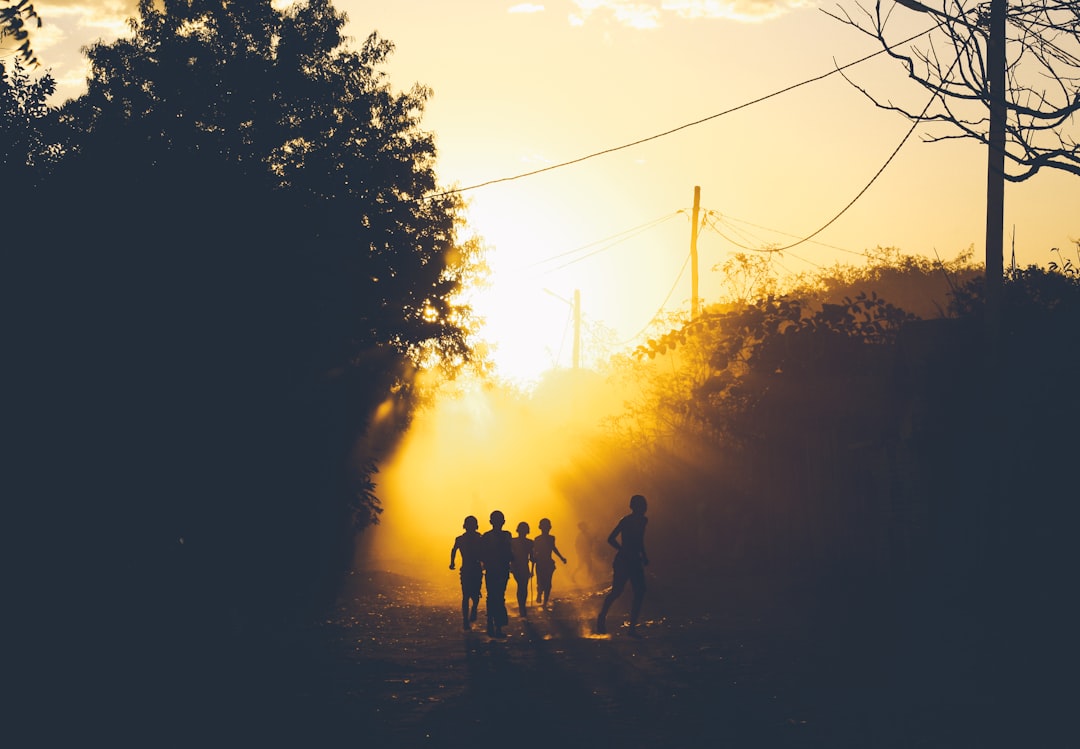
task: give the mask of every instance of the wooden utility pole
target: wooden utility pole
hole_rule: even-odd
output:
[[[580,290],[575,289],[574,293],[573,302],[574,331],[572,360],[574,369],[580,369],[581,341],[581,297]]]
[[[697,247],[699,224],[700,198],[700,186],[695,186],[694,193],[692,216],[692,226],[690,252],[691,256],[691,281],[692,285],[691,298],[691,319],[696,319],[700,313],[699,286],[698,251]]]
[[[994,350],[999,332],[1003,265],[1004,165],[1005,161],[1006,121],[1006,26],[1007,0],[990,0],[990,32],[987,60],[987,77],[990,115],[988,141],[986,225],[985,230],[986,256],[985,298],[988,345]]]
[[[982,469],[987,494],[983,511],[983,536],[980,540],[981,552],[991,561],[1007,547],[1002,545],[1006,533],[1007,499],[1002,490],[1002,472],[1004,435],[1000,418],[996,416],[1002,383],[1001,366],[1001,323],[1002,319],[1005,156],[1007,115],[1006,102],[1006,19],[1009,0],[991,0],[986,74],[989,99],[989,121],[987,174],[985,304],[985,371],[981,379],[984,389],[982,398],[985,433],[982,452],[985,463]]]

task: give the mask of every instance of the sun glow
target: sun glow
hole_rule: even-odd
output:
[[[535,258],[547,256],[551,252],[539,246],[531,233],[500,220],[501,208],[498,203],[480,200],[470,207],[469,223],[481,233],[488,248],[489,279],[483,288],[472,290],[469,300],[474,312],[484,321],[478,337],[490,346],[490,354],[498,377],[526,389],[534,386],[545,372],[572,365],[573,317],[572,302],[574,277],[566,274],[555,278],[536,265]]]
[[[480,520],[481,531],[487,530],[490,511],[502,509],[511,528],[524,519],[535,532],[540,517],[550,517],[556,530],[563,528],[569,542],[573,527],[568,507],[553,484],[567,440],[554,439],[558,427],[520,395],[474,383],[459,395],[438,397],[435,405],[419,414],[394,457],[378,475],[379,493],[389,511],[364,539],[374,545],[367,551],[392,569],[407,570],[417,575],[446,568],[453,538],[460,533],[464,516],[472,514]]]
[[[374,478],[385,511],[378,524],[361,535],[357,568],[383,568],[435,582],[445,581],[451,545],[468,514],[477,517],[482,532],[488,530],[490,512],[501,509],[511,530],[522,520],[530,525],[530,536],[537,535],[540,518],[550,518],[561,552],[571,558],[580,521],[598,521],[589,499],[574,499],[563,492],[576,474],[595,472],[594,438],[601,433],[603,419],[620,408],[626,394],[618,393],[598,374],[586,371],[563,370],[547,374],[531,393],[465,378],[441,387],[430,405],[418,412],[400,446]]]

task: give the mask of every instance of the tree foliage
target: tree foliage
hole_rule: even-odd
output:
[[[41,19],[37,14],[32,3],[28,0],[2,0],[3,4],[0,8],[0,41],[10,36],[18,45],[16,49],[16,57],[32,65],[37,65],[38,61],[33,51],[26,26],[26,21],[34,21],[37,27],[41,28]]]
[[[51,121],[56,113],[48,107],[47,100],[55,91],[55,80],[47,74],[33,80],[17,58],[9,70],[0,62],[0,168],[17,189],[26,188],[26,182],[47,171],[60,155],[58,144],[51,140]]]
[[[861,359],[877,361],[883,354],[879,349],[894,347],[903,327],[919,317],[946,314],[951,288],[966,285],[976,274],[967,251],[946,264],[908,256],[891,247],[867,251],[867,265],[859,267],[836,266],[802,279],[783,291],[761,263],[729,263],[723,270],[731,276],[728,287],[738,291],[752,275],[754,287],[770,292],[746,298],[737,292],[733,302],[711,305],[699,316],[647,341],[634,352],[639,359],[670,356],[676,364],[675,373],[662,375],[653,407],[657,413],[679,414],[688,421],[681,428],[700,429],[712,439],[741,440],[761,430],[756,407],[791,384],[812,375],[831,383],[844,383],[859,369]],[[904,299],[904,308],[886,299]]]
[[[116,532],[137,521],[140,564],[129,569],[160,572],[166,561],[198,602],[191,610],[235,608],[245,620],[266,606],[292,616],[332,601],[337,578],[350,565],[354,530],[376,521],[380,510],[372,475],[387,445],[367,440],[376,425],[380,438],[394,439],[409,416],[418,369],[439,366],[451,371],[469,362],[472,316],[457,294],[481,261],[477,243],[459,240],[461,202],[456,196],[425,197],[437,189],[434,138],[420,126],[428,89],[394,92],[382,69],[393,45],[373,34],[355,49],[341,36],[345,19],[328,0],[308,0],[278,11],[269,0],[142,0],[127,37],[90,46],[88,92],[64,105],[45,131],[54,161],[33,160],[34,186],[9,233],[11,242],[34,250],[7,258],[8,277],[21,280],[14,298],[26,327],[25,382],[43,416],[33,420],[69,479],[103,498],[96,521]]]
[[[265,2],[167,2],[161,5],[143,0],[130,38],[89,48],[92,70],[88,93],[64,109],[75,131],[91,136],[71,149],[89,160],[146,164],[165,158],[241,175],[282,192],[314,229],[306,241],[319,244],[321,253],[340,252],[351,291],[350,347],[388,344],[420,361],[433,352],[446,362],[466,358],[467,311],[453,306],[454,296],[476,248],[456,245],[458,199],[453,196],[424,199],[436,186],[433,137],[418,126],[429,91],[420,87],[395,95],[379,70],[393,46],[373,33],[356,52],[344,47],[341,29],[345,19],[325,0],[296,4],[282,14]],[[188,168],[173,192],[179,196],[196,192],[215,176]],[[341,350],[336,364],[347,362],[350,352]]]
[[[708,307],[699,319],[652,338],[626,365],[625,380],[639,384],[640,395],[612,425],[596,474],[583,481],[568,476],[561,489],[587,513],[594,498],[641,490],[653,500],[652,555],[671,567],[666,586],[685,578],[699,599],[720,599],[729,582],[742,580],[772,600],[806,595],[813,616],[831,616],[829,628],[879,610],[885,618],[858,628],[887,634],[897,611],[921,611],[938,600],[961,601],[964,608],[981,606],[1008,590],[1017,603],[1017,615],[997,622],[1002,631],[1026,631],[1030,607],[1065,609],[1055,603],[1061,585],[1067,584],[1069,538],[1078,510],[1069,493],[1080,409],[1080,286],[1074,264],[1060,256],[1051,267],[1018,269],[1006,275],[1002,298],[1004,315],[995,377],[983,345],[983,279],[968,253],[946,264],[904,258],[886,249],[865,269],[830,269],[802,288]],[[914,315],[894,303],[886,288],[923,303],[925,314]],[[948,303],[935,303],[943,287]]]

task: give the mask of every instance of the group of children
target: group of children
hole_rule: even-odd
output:
[[[520,617],[527,617],[528,585],[531,578],[536,577],[536,603],[548,606],[556,557],[566,564],[567,560],[557,548],[549,518],[539,520],[540,534],[530,540],[528,522],[518,523],[516,537],[504,530],[505,516],[496,509],[490,515],[491,530],[480,535],[476,516],[464,518],[464,532],[455,539],[451,552],[449,569],[455,570],[457,553],[461,552],[462,623],[467,632],[475,620],[483,582],[487,593],[487,634],[493,637],[503,637],[502,627],[509,623],[504,596],[510,575],[514,576],[517,586],[516,595]],[[594,629],[597,634],[606,634],[606,616],[611,605],[620,596],[629,581],[633,590],[630,621],[630,635],[637,635],[637,622],[645,591],[644,566],[649,563],[644,544],[647,500],[640,494],[630,498],[630,513],[621,519],[606,540],[615,550],[612,586],[602,605]]]
[[[530,540],[528,522],[519,522],[516,537],[504,530],[505,518],[501,511],[495,509],[490,516],[491,530],[481,535],[478,531],[478,522],[475,516],[467,516],[463,524],[464,532],[455,539],[451,552],[449,569],[455,569],[456,555],[461,552],[462,618],[464,630],[469,630],[476,619],[482,580],[485,585],[488,598],[487,611],[487,634],[496,637],[503,636],[502,629],[508,622],[505,600],[505,592],[511,573],[517,584],[516,596],[520,616],[527,616],[528,587],[530,578],[536,577],[536,603],[547,606],[549,602],[556,557],[566,565],[567,560],[556,546],[555,537],[550,533],[551,521],[545,517],[539,521],[540,534]]]

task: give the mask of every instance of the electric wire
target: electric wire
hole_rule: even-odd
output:
[[[572,261],[575,262],[607,249],[663,223],[685,211],[680,210],[665,215],[634,227],[616,233],[609,236],[551,256],[530,263],[527,267],[534,267],[551,262],[596,246],[603,243],[611,241],[611,244]]]
[[[778,260],[776,260],[776,256],[772,256],[773,262],[788,274],[793,276],[796,275],[792,270]]]
[[[835,215],[814,232],[786,246],[771,248],[762,248],[754,251],[775,253],[782,252],[805,243],[809,241],[834,223],[846,213],[871,187],[891,163],[921,123],[932,105],[941,95],[935,91],[929,99],[921,112],[914,120],[900,142],[863,188]],[[948,76],[960,61],[959,53],[945,75]]]
[[[734,225],[729,222],[725,222],[723,218],[714,219],[710,217],[708,228],[741,249],[749,249],[743,242],[752,242],[759,246],[766,244],[764,240],[750,232]],[[723,222],[728,232],[733,232],[741,241],[732,240],[728,235],[721,231],[718,222]]]
[[[786,254],[795,259],[805,263],[815,268],[820,269],[824,268],[824,266],[818,263],[790,252],[786,253]],[[790,273],[791,271],[785,267],[785,269]]]
[[[705,123],[750,107],[802,87],[819,81],[885,53],[887,50],[882,49],[821,74],[727,109],[685,124],[631,142],[597,151],[577,158],[518,174],[489,180],[464,187],[449,189],[424,196],[419,200],[430,200],[470,191],[493,185],[522,179],[573,165],[605,155],[624,150],[656,140]],[[893,46],[897,46],[909,43],[935,30],[936,26],[911,36]]]
[[[674,282],[655,313],[651,315],[647,322],[638,332],[626,339],[615,344],[614,347],[618,348],[626,345],[638,339],[653,323],[663,311],[682,278],[691,259],[692,254],[688,252],[679,272]]]
[[[557,266],[543,271],[545,273],[552,273],[570,266],[606,251],[659,225],[674,217],[678,212],[666,216],[663,220],[651,223],[633,233],[622,237],[606,245],[593,250],[579,257],[572,259]]]
[[[761,243],[759,239],[759,247],[752,247],[737,241],[720,231],[716,220],[711,220],[707,227],[711,229],[723,239],[733,244],[738,248],[750,251],[759,251]],[[819,269],[824,267],[820,264],[790,252],[784,253],[789,255],[795,259]],[[737,233],[745,239],[745,235],[734,226],[728,225],[728,228]],[[780,266],[789,272],[791,271],[784,266]]]
[[[742,219],[710,210],[709,213],[725,224],[731,230],[743,234],[735,227],[730,224],[732,221],[748,225],[755,228],[793,238],[798,238],[801,236],[769,227],[764,226]],[[854,255],[862,256],[864,253],[818,241],[812,241],[812,243],[828,248]],[[709,226],[715,231],[720,232],[713,226]],[[753,249],[751,248],[741,247],[744,249]]]
[[[716,225],[716,221],[710,221],[706,226],[726,241],[738,248],[750,251],[757,251],[760,247],[754,247],[736,240],[723,233]]]

